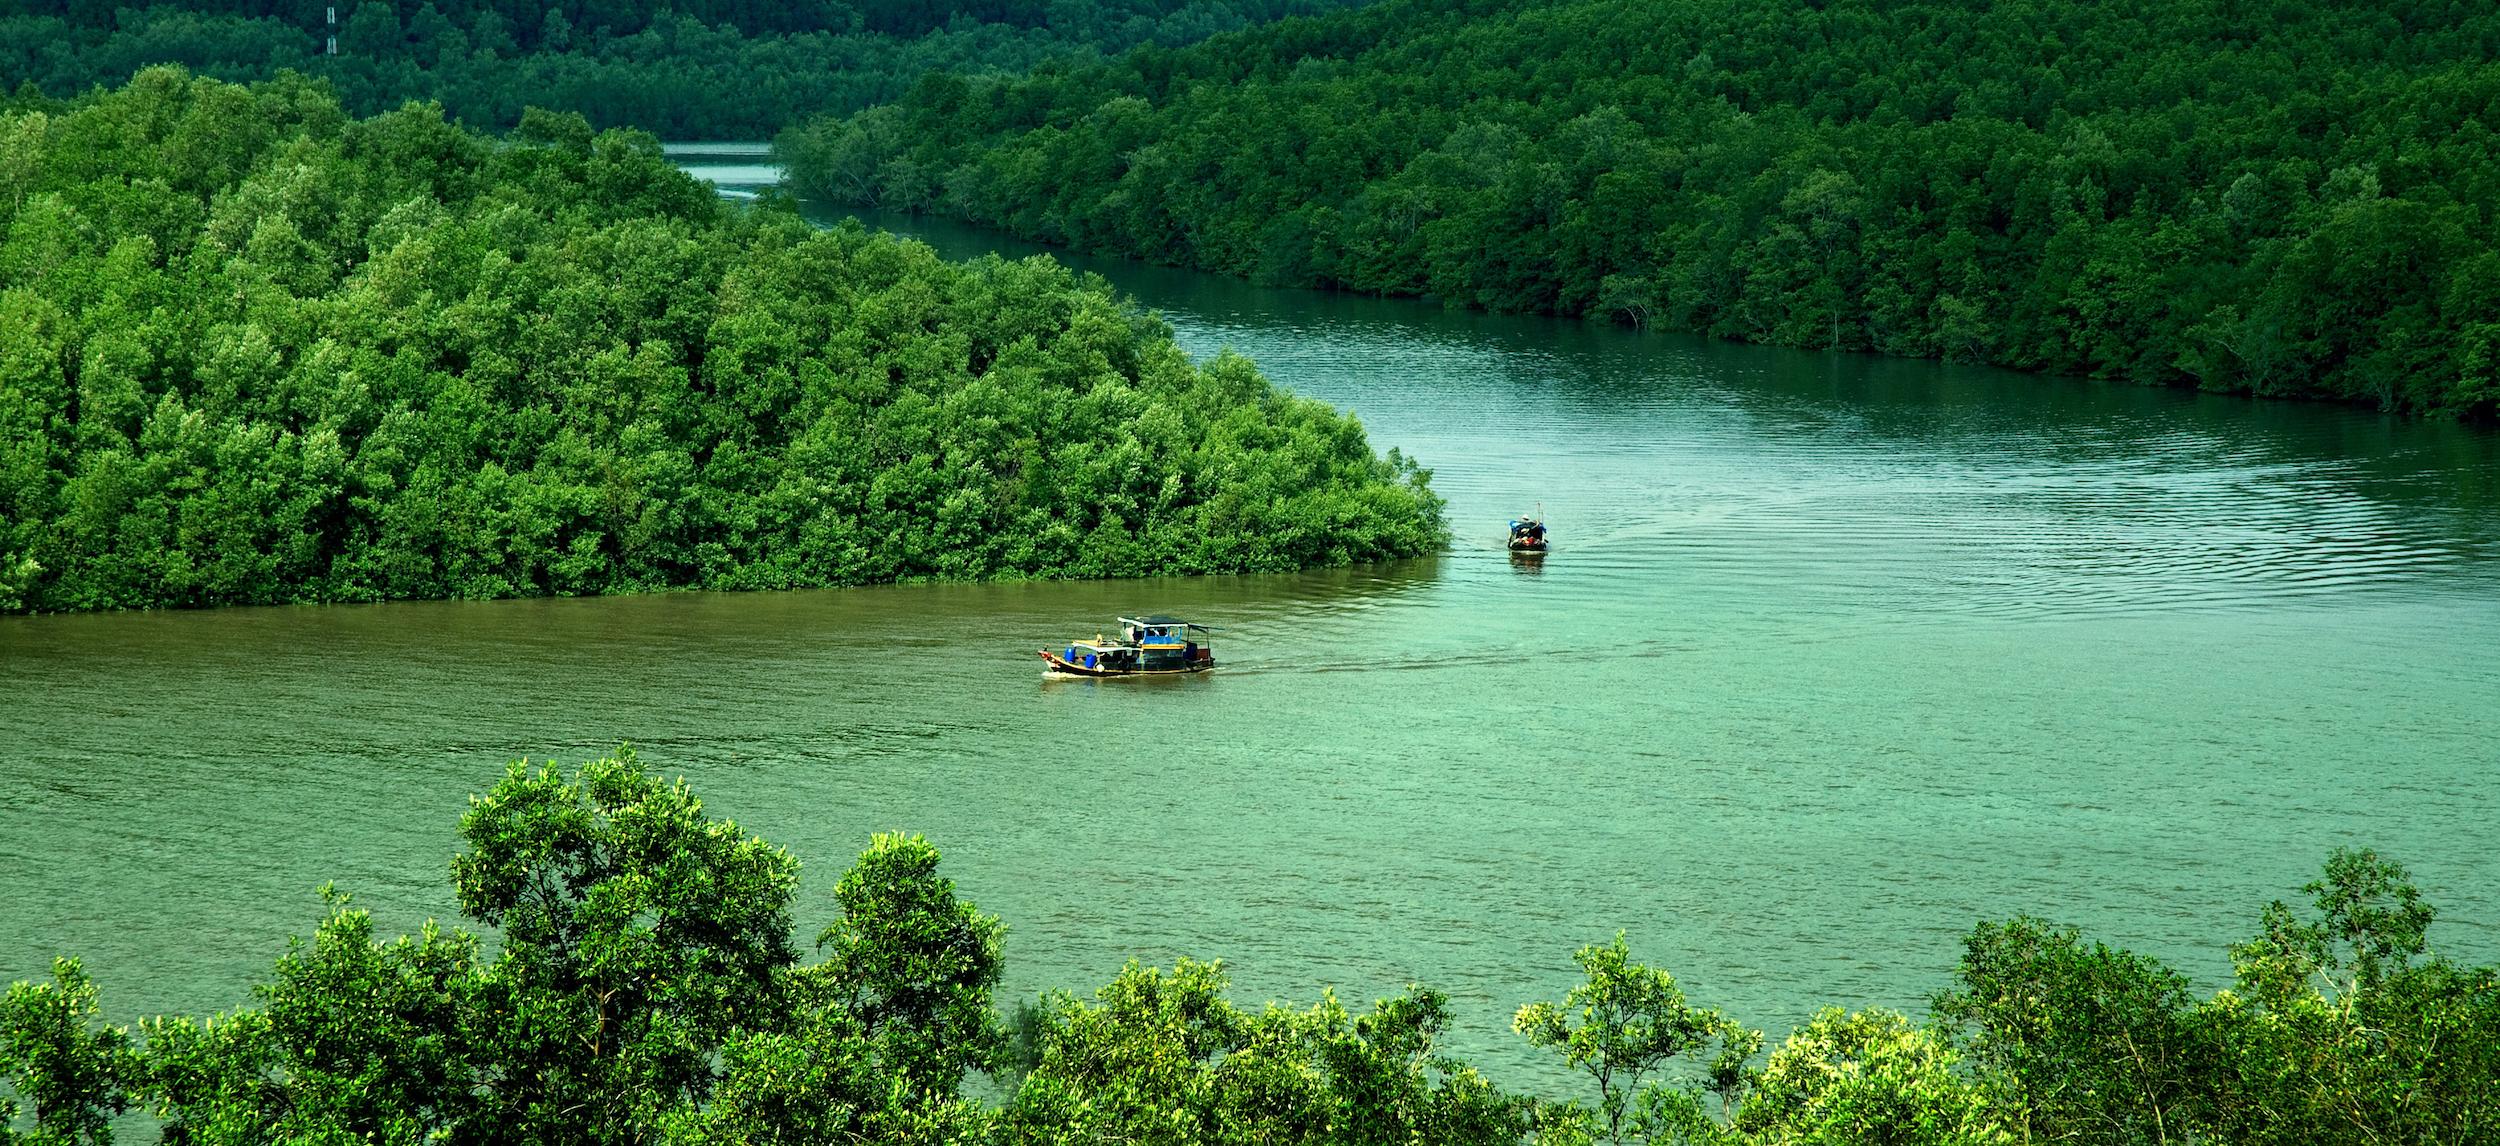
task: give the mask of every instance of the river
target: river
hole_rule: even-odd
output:
[[[2294,899],[2332,847],[2370,845],[2409,865],[2440,914],[2433,946],[2474,963],[2500,962],[2491,714],[2500,710],[2500,447],[2486,429],[1951,365],[1786,351],[1558,320],[1493,316],[1076,258],[1166,317],[1193,354],[1239,349],[1279,383],[1360,413],[1374,441],[1432,466],[1458,536],[1446,554],[1413,562],[1292,575],[0,618],[0,981],[33,975],[55,954],[85,955],[114,1016],[234,1007],[335,880],[394,930],[455,913],[446,870],[463,804],[516,757],[582,759],[625,743],[806,863],[798,920],[808,936],[830,919],[833,881],[874,830],[922,831],[939,844],[961,892],[1009,923],[1007,996],[1100,986],[1128,959],[1224,958],[1240,1001],[1371,1000],[1418,981],[1450,992],[1460,1023],[1452,1048],[1505,1085],[1571,1093],[1566,1075],[1507,1031],[1512,1010],[1570,989],[1572,949],[1625,931],[1638,958],[1672,969],[1692,999],[1779,1035],[1823,1004],[1924,1010],[1973,922],[2032,912],[2169,961],[2213,990],[2268,899]],[[1221,626],[1218,673],[1175,682],[1044,682],[1033,649],[1101,631],[1126,610],[1162,610]],[[871,218],[958,256],[1035,248],[927,219]],[[1516,564],[1500,546],[1504,520],[1541,505],[1556,543],[1542,564]]]

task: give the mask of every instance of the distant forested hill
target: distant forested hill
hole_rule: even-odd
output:
[[[762,588],[901,580],[1127,575],[1291,568],[1416,554],[1442,542],[1438,503],[1411,462],[1374,455],[1358,422],[1272,387],[1238,356],[1193,364],[1162,324],[1049,261],[944,263],[928,247],[852,227],[824,232],[783,211],[734,209],[664,159],[647,133],[594,133],[579,117],[533,112],[501,143],[461,129],[422,104],[357,122],[300,75],[244,88],[158,68],[61,112],[0,112],[0,611],[604,593],[673,587]]]
[[[1149,41],[1173,47],[1283,16],[1336,10],[1345,0],[989,0],[943,4],[920,0],[669,0],[342,0],[209,0],[127,7],[87,0],[0,0],[0,92],[32,86],[54,97],[125,82],[139,67],[171,63],[229,82],[261,81],[288,67],[330,80],[350,114],[369,117],[410,99],[435,100],[473,127],[509,128],[527,105],[583,114],[597,126],[633,126],[674,138],[761,138],[813,114],[843,114],[897,97],[926,70],[1020,72],[1045,58],[1117,53]]]
[[[1141,48],[1115,61],[1006,79],[929,78],[901,102],[789,133],[781,143],[804,195],[953,213],[1083,248],[1252,275],[1273,282],[1421,294],[1485,308],[1597,316],[1765,342],[1949,358],[2260,394],[2334,397],[2401,409],[2489,414],[2500,394],[2500,152],[2500,6],[2460,0],[2106,0],[1390,0],[1372,7],[1231,33],[1181,51]]]

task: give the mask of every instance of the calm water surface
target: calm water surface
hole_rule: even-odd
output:
[[[1377,997],[1418,981],[1452,992],[1464,1026],[1456,1049],[1511,1086],[1569,1085],[1506,1032],[1512,1009],[1569,989],[1571,949],[1621,931],[1692,994],[1776,1035],[1824,1003],[1921,1010],[1973,921],[2031,911],[2172,961],[2212,989],[2228,979],[2223,951],[2338,845],[2371,845],[2409,864],[2442,914],[2435,945],[2476,963],[2500,960],[2490,719],[2500,701],[2500,450],[2483,430],[1957,367],[1800,353],[1308,292],[1115,263],[1086,263],[1167,316],[1194,354],[1238,348],[1284,385],[1359,412],[1374,438],[1432,465],[1459,536],[1446,555],[1395,565],[1281,576],[0,619],[0,980],[34,975],[56,953],[86,956],[116,1016],[233,1007],[334,880],[396,928],[455,913],[446,872],[463,803],[517,756],[583,759],[623,741],[807,863],[799,923],[811,935],[829,919],[832,882],[873,830],[917,830],[938,841],[963,892],[1010,923],[1011,992],[1095,988],[1129,959],[1226,958],[1242,1000]],[[1032,653],[1142,608],[1224,625],[1220,673],[1178,682],[1044,682]],[[1515,565],[1500,548],[1502,521],[1541,502],[1557,543],[1542,565]],[[921,220],[883,219],[956,255],[1030,248]]]

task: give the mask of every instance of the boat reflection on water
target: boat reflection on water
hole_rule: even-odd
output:
[[[1506,544],[1514,571],[1529,574],[1542,574],[1542,560],[1548,552],[1547,529],[1541,518],[1541,504],[1537,514],[1514,519],[1509,522]]]

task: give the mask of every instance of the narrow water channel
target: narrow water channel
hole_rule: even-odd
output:
[[[2369,844],[2410,865],[2440,914],[2433,945],[2475,963],[2500,961],[2491,713],[2500,710],[2500,449],[2485,429],[1928,363],[1817,354],[1240,283],[1171,269],[1075,259],[1166,316],[1193,354],[1237,348],[1283,385],[1360,412],[1374,440],[1433,466],[1459,537],[1446,555],[1401,564],[1291,575],[0,619],[0,981],[35,974],[53,954],[85,954],[117,1015],[233,1007],[334,880],[398,929],[453,912],[446,867],[463,803],[515,756],[585,758],[623,741],[807,863],[801,929],[826,922],[834,878],[873,830],[918,830],[939,843],[961,891],[1009,923],[1010,993],[1098,987],[1127,959],[1225,958],[1243,1000],[1371,999],[1419,981],[1453,993],[1463,1054],[1503,1084],[1564,1092],[1570,1083],[1507,1032],[1511,1011],[1570,988],[1572,948],[1622,932],[1689,992],[1776,1037],[1822,1004],[1923,1009],[1974,921],[2029,911],[2171,961],[2212,990],[2267,899],[2293,898],[2332,846]],[[1032,653],[1144,608],[1223,625],[1220,672],[1180,682],[1046,683]],[[959,256],[1032,247],[925,219],[870,218]],[[1501,551],[1501,523],[1541,504],[1556,548],[1532,566]]]

